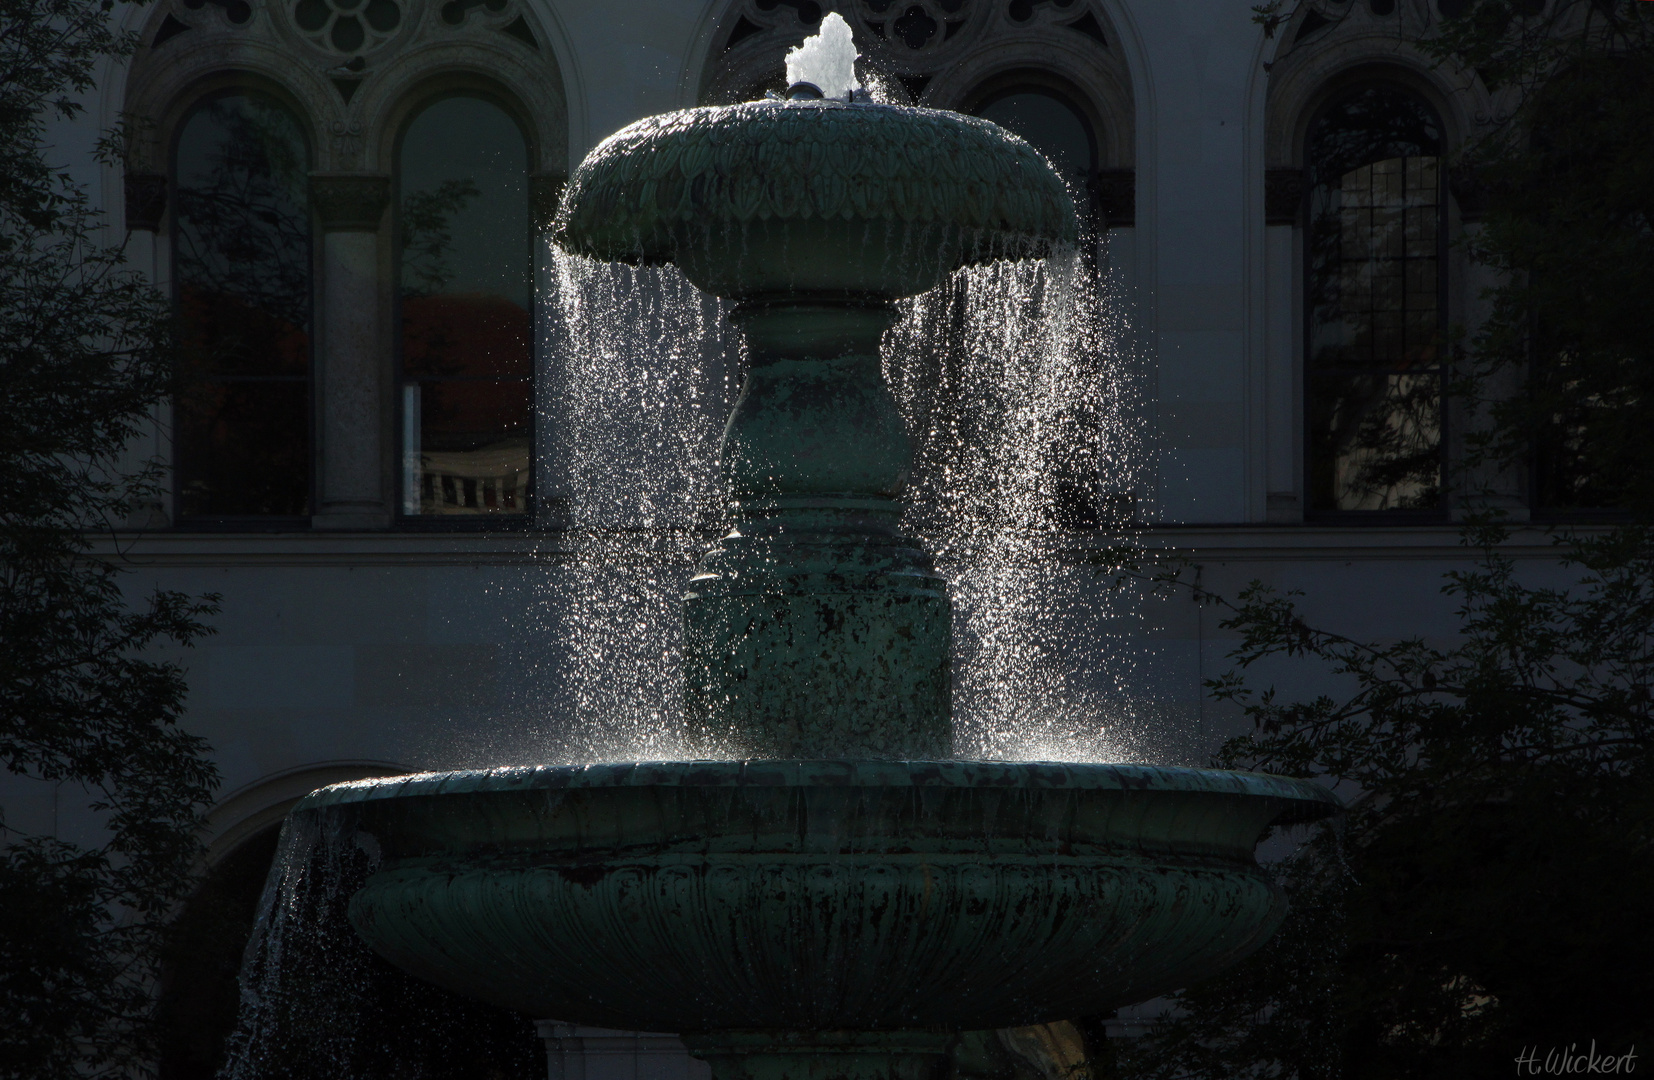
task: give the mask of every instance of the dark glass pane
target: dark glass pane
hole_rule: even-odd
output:
[[[525,381],[483,380],[431,380],[404,385],[404,514],[508,514],[525,512],[530,470],[532,384]]]
[[[199,364],[208,370],[240,374],[294,374],[292,349],[266,347],[273,327],[287,340],[308,339],[311,290],[310,226],[305,191],[308,152],[297,122],[283,109],[260,99],[237,95],[214,99],[195,110],[180,132],[175,173],[176,241],[174,272],[181,296],[189,298],[183,313]],[[219,318],[208,313],[220,304],[226,309]]]
[[[491,376],[527,379],[532,373],[531,320],[528,311],[505,297],[477,293],[403,297],[403,370],[410,376]]]
[[[402,283],[403,295],[478,294],[502,297],[527,310],[531,304],[527,148],[517,125],[497,105],[475,98],[450,98],[429,107],[411,123],[402,145],[399,178],[401,207]]]
[[[1011,131],[1027,141],[1049,160],[1067,180],[1082,182],[1095,168],[1095,141],[1088,123],[1070,104],[1051,94],[1032,90],[997,98],[977,111],[977,115]]]
[[[1348,95],[1315,122],[1308,147],[1312,181],[1306,283],[1310,509],[1317,511],[1425,510],[1438,508],[1441,495],[1441,366],[1444,329],[1439,259],[1443,212],[1438,123],[1429,108],[1413,96],[1392,88],[1370,87]]]
[[[1390,86],[1371,86],[1344,96],[1317,119],[1309,138],[1309,163],[1314,183],[1326,183],[1361,165],[1396,157],[1440,157],[1441,137],[1439,120],[1427,104],[1409,92]]]
[[[179,398],[174,427],[182,514],[188,516],[301,516],[309,513],[309,382],[302,379],[250,379],[231,381],[210,380],[197,383]]]
[[[202,382],[177,398],[175,416],[180,513],[187,516],[303,515],[309,512],[311,246],[306,190],[308,163],[307,145],[297,121],[279,105],[251,95],[233,94],[198,105],[180,128],[174,168],[174,273],[185,363]]]
[[[1313,509],[1351,511],[1434,509],[1440,502],[1440,380],[1437,375],[1350,371],[1313,374],[1308,401],[1311,436],[1310,460]]]
[[[413,120],[402,144],[399,177],[400,288],[403,386],[403,512],[407,514],[490,514],[526,512],[531,433],[533,352],[527,148],[519,128],[499,107],[477,98],[452,98],[434,104]]]
[[[1535,355],[1540,358],[1531,374],[1530,394],[1536,413],[1534,496],[1539,509],[1567,512],[1612,510],[1622,506],[1629,475],[1638,467],[1638,437],[1627,430],[1626,417],[1635,416],[1639,390],[1631,359],[1618,366],[1597,362],[1584,364],[1565,347],[1559,347],[1542,328],[1535,336]]]

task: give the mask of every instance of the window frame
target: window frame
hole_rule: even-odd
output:
[[[1301,453],[1302,512],[1304,523],[1362,525],[1436,525],[1449,521],[1452,507],[1451,470],[1453,428],[1446,385],[1450,374],[1450,229],[1452,220],[1447,162],[1448,131],[1441,108],[1413,86],[1394,78],[1370,77],[1336,84],[1310,114],[1300,139],[1303,179],[1298,220],[1297,257],[1301,268],[1296,293],[1301,306],[1300,321],[1301,347],[1296,350],[1301,369],[1297,380],[1302,403],[1299,416]],[[1429,110],[1436,121],[1442,145],[1437,157],[1436,297],[1441,348],[1436,367],[1441,386],[1438,408],[1439,436],[1437,450],[1440,494],[1438,506],[1428,509],[1333,510],[1314,508],[1314,445],[1312,381],[1315,373],[1312,361],[1316,307],[1312,300],[1315,269],[1313,253],[1313,199],[1318,183],[1310,148],[1317,128],[1330,113],[1356,94],[1377,87],[1412,97]]]
[[[1107,227],[1098,188],[1100,176],[1108,166],[1105,160],[1105,131],[1101,114],[1083,91],[1058,74],[1038,69],[1018,68],[987,78],[973,87],[960,104],[958,111],[978,118],[984,109],[1004,99],[1021,94],[1036,94],[1052,98],[1067,107],[1081,123],[1088,141],[1089,159],[1080,178],[1081,190],[1075,193],[1084,201],[1078,208],[1081,212],[1086,230],[1100,235]]]
[[[541,504],[537,489],[543,481],[540,457],[539,370],[541,343],[539,339],[540,303],[532,184],[537,160],[535,136],[514,100],[501,92],[468,83],[435,88],[410,99],[397,119],[396,133],[390,148],[391,182],[391,410],[394,416],[392,453],[391,518],[393,530],[415,532],[473,532],[526,531],[534,528]],[[512,513],[440,514],[406,514],[406,479],[407,411],[403,404],[406,385],[411,381],[405,369],[403,321],[403,281],[404,225],[402,211],[403,152],[410,129],[431,108],[455,98],[471,98],[492,105],[511,121],[522,140],[524,155],[523,185],[529,213],[523,251],[529,283],[529,374],[525,379],[530,403],[528,416],[529,472],[521,493],[522,509]],[[505,379],[459,376],[451,381],[501,382]]]
[[[310,531],[320,495],[318,468],[319,353],[317,339],[323,270],[316,215],[306,188],[303,207],[309,284],[306,317],[306,370],[304,376],[214,376],[222,382],[304,382],[306,392],[304,445],[307,449],[306,503],[309,513],[298,515],[195,515],[185,513],[184,476],[178,445],[178,393],[168,395],[171,449],[169,494],[172,501],[171,529],[184,532],[289,532]],[[257,78],[240,78],[233,75],[213,81],[211,88],[190,98],[178,110],[166,146],[166,172],[170,193],[166,225],[169,272],[167,285],[169,304],[174,320],[181,316],[183,280],[179,270],[180,234],[183,216],[178,208],[179,175],[179,151],[186,128],[199,111],[217,100],[236,96],[261,98],[289,114],[304,143],[306,184],[316,165],[317,151],[306,113],[283,93]]]

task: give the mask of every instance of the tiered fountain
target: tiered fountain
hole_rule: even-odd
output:
[[[899,528],[910,455],[902,421],[881,375],[879,347],[896,299],[929,290],[962,264],[1043,256],[1076,238],[1071,198],[1044,159],[994,124],[951,113],[855,101],[848,58],[779,99],[666,114],[635,123],[595,148],[571,179],[555,236],[567,250],[603,260],[676,264],[699,288],[728,299],[747,344],[747,379],[724,436],[721,469],[735,507],[735,528],[706,555],[684,594],[686,722],[700,760],[428,774],[337,786],[312,794],[301,809],[350,815],[380,846],[382,866],[350,902],[354,927],[383,956],[422,979],[542,1017],[620,1029],[679,1032],[721,1080],[928,1077],[958,1030],[1015,1026],[1100,1012],[1184,985],[1246,955],[1273,932],[1285,903],[1252,854],[1267,825],[1323,817],[1337,805],[1319,786],[1274,776],[1147,766],[950,761],[950,608],[945,584]]]

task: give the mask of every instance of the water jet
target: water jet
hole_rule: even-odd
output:
[[[932,1074],[957,1030],[1014,1026],[1095,1013],[1174,989],[1237,960],[1266,940],[1285,911],[1283,896],[1253,859],[1255,841],[1270,825],[1315,820],[1338,806],[1322,787],[1278,776],[1149,766],[951,760],[948,587],[900,524],[912,451],[878,359],[894,301],[930,290],[961,265],[1045,256],[1077,239],[1072,200],[1051,167],[1024,142],[988,122],[947,112],[873,104],[829,91],[855,80],[829,71],[789,97],[648,117],[602,142],[571,177],[554,233],[560,246],[598,260],[675,265],[698,287],[725,300],[746,344],[746,379],[722,439],[721,476],[733,507],[731,530],[703,558],[683,593],[685,718],[697,760],[502,769],[421,775],[332,786],[306,798],[300,812],[345,816],[378,847],[379,868],[349,902],[353,927],[380,955],[422,979],[534,1015],[611,1028],[679,1032],[721,1080],[915,1080]]]

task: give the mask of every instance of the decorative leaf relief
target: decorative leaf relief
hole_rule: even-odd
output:
[[[717,109],[695,109],[642,121],[608,139],[587,159],[570,183],[569,210],[560,230],[567,243],[596,254],[609,254],[616,243],[653,261],[670,257],[679,227],[723,219],[745,224],[754,220],[861,217],[895,222],[940,223],[1006,233],[1001,239],[977,237],[971,249],[985,251],[1072,239],[1074,228],[1067,190],[1024,142],[985,122],[951,113],[866,107],[763,102]]]

